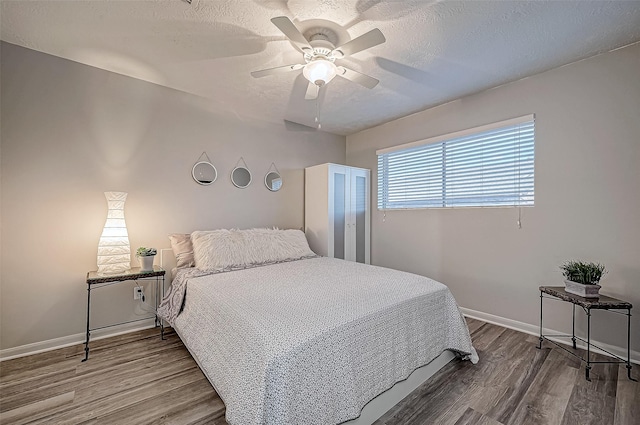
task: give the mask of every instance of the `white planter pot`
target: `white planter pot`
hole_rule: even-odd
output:
[[[585,298],[598,298],[599,296],[600,285],[596,285],[590,284],[588,285],[570,281],[565,279],[565,292],[573,294],[578,295]]]
[[[153,256],[138,256],[138,258],[142,272],[147,271],[153,271],[153,266],[155,255],[151,255]]]

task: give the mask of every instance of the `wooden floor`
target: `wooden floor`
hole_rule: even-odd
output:
[[[93,342],[90,360],[81,364],[82,346],[71,347],[0,363],[0,424],[48,423],[57,424],[226,424],[223,404],[175,333],[169,332],[166,341],[161,341],[156,330],[147,330]],[[584,380],[584,369],[570,356],[549,344],[541,350],[535,349],[536,337],[470,319],[468,323],[481,360],[477,365],[455,360],[379,419],[375,425],[424,424],[480,425],[515,424],[593,424],[640,425],[640,384],[627,380],[625,368],[617,365],[599,365],[592,369],[592,382]],[[639,366],[632,372],[637,379]]]
[[[424,424],[453,425],[523,425],[527,424],[598,425],[640,425],[640,383],[627,380],[627,371],[624,366],[599,364],[591,369],[591,382],[585,380],[584,369],[576,358],[547,342],[541,351],[535,348],[538,338],[533,336],[472,319],[467,320],[474,344],[481,361],[474,366],[469,362],[453,361],[379,419],[374,425]],[[637,365],[632,371],[636,380],[640,374]],[[597,360],[609,360],[602,356],[597,356]]]

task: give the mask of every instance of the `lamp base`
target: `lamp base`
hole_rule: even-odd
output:
[[[108,276],[122,274],[129,271],[131,269],[130,264],[122,266],[123,265],[115,265],[111,264],[113,265],[108,265],[98,266],[97,275]]]

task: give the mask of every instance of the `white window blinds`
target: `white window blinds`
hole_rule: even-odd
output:
[[[520,206],[530,206],[534,204],[534,115],[518,118],[426,140],[377,151],[378,159],[378,209],[440,208],[445,207]]]

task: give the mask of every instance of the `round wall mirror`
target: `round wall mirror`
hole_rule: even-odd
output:
[[[213,183],[217,178],[217,171],[215,167],[210,162],[204,161],[200,161],[195,164],[192,169],[192,174],[193,178],[198,184],[205,185],[209,185]]]
[[[232,182],[236,187],[240,188],[244,188],[248,187],[252,180],[250,171],[244,167],[237,167],[232,170],[231,174],[231,178]]]
[[[275,192],[281,189],[282,185],[282,179],[279,173],[278,173],[274,171],[270,171],[265,177],[265,184],[268,189],[273,192]]]

